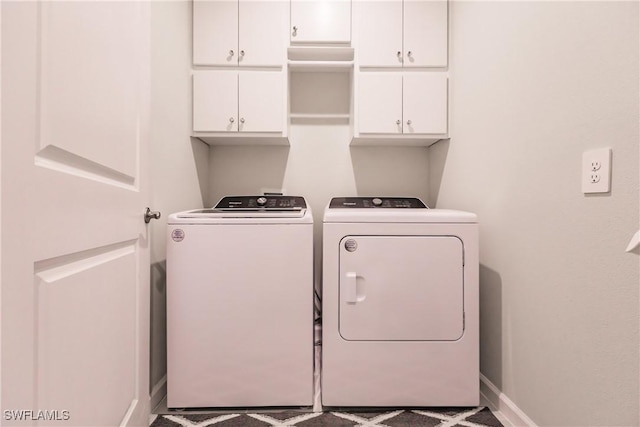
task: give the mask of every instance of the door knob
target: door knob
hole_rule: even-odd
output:
[[[147,207],[144,215],[144,219],[147,224],[152,220],[150,219],[158,219],[161,217],[161,213],[158,211],[151,211],[149,207]]]
[[[294,36],[297,36],[298,27],[297,26],[293,26],[292,30],[293,29],[292,35]]]

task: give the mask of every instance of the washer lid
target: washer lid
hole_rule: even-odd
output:
[[[267,212],[298,212],[307,207],[304,197],[294,196],[268,195],[266,196],[227,196],[222,198],[216,205],[213,210],[217,212],[242,211],[249,212],[253,212],[257,214],[263,214]]]
[[[436,209],[428,209],[420,199],[414,198],[390,197],[342,197],[333,198],[325,210],[323,222],[328,223],[357,223],[361,222],[368,223],[477,223],[477,215],[472,213],[454,210]]]
[[[367,208],[378,209],[382,208],[403,209],[426,209],[427,207],[419,198],[397,197],[337,197],[330,200],[329,208],[334,209],[350,209]]]
[[[186,223],[223,223],[235,219],[247,223],[254,220],[265,224],[269,219],[296,220],[304,222],[312,221],[311,213],[303,197],[295,196],[228,196],[224,197],[212,208],[199,209],[180,212],[170,215],[169,224]]]

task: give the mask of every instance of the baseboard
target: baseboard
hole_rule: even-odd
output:
[[[149,405],[149,400],[145,399],[141,400],[135,399],[131,403],[125,415],[120,424],[120,427],[137,426],[145,426],[149,419],[150,409],[147,405]]]
[[[167,391],[167,378],[166,373],[153,387],[151,391],[151,395],[150,406],[152,410],[157,407],[159,403],[163,400],[166,395]]]
[[[489,408],[493,411],[503,424],[511,426],[537,427],[537,425],[512,401],[503,393],[490,381],[484,375],[480,374],[481,386],[481,394],[488,403]]]

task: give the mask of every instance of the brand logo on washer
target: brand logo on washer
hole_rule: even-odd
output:
[[[176,242],[180,242],[184,239],[185,235],[184,231],[181,229],[174,229],[171,234],[172,239]]]
[[[354,252],[357,248],[358,245],[356,240],[354,239],[350,239],[346,240],[344,245],[345,249],[349,252]]]

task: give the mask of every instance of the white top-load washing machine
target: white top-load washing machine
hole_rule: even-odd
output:
[[[310,406],[313,402],[313,365],[314,361],[313,312],[313,220],[311,211],[302,197],[277,196],[223,197],[214,208],[194,210],[172,214],[168,220],[167,251],[167,402],[168,408],[207,407]]]
[[[476,214],[461,211],[429,209],[417,198],[382,198],[348,197],[332,199],[324,213],[323,236],[323,284],[322,403],[326,406],[406,406],[413,407],[436,406],[475,406],[479,404],[478,233]]]

